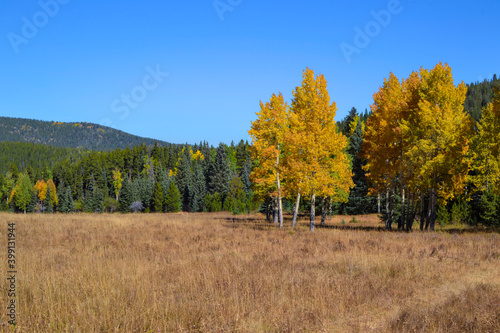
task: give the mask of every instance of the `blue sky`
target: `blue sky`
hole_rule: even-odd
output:
[[[480,81],[500,72],[500,34],[498,29],[500,0],[460,1],[387,0],[379,1],[266,1],[232,0],[166,1],[24,0],[0,2],[0,115],[6,116],[70,122],[84,121],[104,124],[133,134],[178,143],[207,141],[215,145],[249,138],[247,132],[259,109],[259,100],[267,101],[273,93],[282,92],[289,101],[295,87],[301,83],[303,69],[307,67],[325,75],[332,100],[338,104],[337,120],[342,119],[353,106],[362,111],[372,103],[372,96],[392,70],[400,78],[421,67],[431,68],[440,61],[450,63],[456,83]]]

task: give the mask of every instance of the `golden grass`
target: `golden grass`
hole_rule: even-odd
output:
[[[500,332],[500,234],[462,232],[406,233],[376,231],[380,224],[374,216],[356,217],[357,223],[349,223],[351,217],[326,222],[329,227],[310,232],[304,219],[294,231],[287,227],[281,230],[265,221],[261,215],[234,216],[226,213],[203,214],[19,215],[0,214],[0,259],[3,273],[6,266],[6,243],[7,221],[15,222],[17,227],[18,282],[18,332],[293,332],[300,331],[327,332],[422,332]],[[2,275],[0,303],[4,309],[8,300],[5,279]],[[0,316],[0,331],[12,331],[3,310]],[[358,229],[345,230],[339,227],[360,225]]]

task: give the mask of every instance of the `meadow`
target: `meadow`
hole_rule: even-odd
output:
[[[0,218],[0,259],[2,270],[0,332],[330,332],[500,332],[500,237],[498,233],[464,228],[429,232],[386,232],[376,216],[336,217],[309,233],[306,216],[293,231],[288,215],[285,228],[281,230],[258,214],[236,216],[227,213],[127,214],[84,214],[54,215],[1,213]],[[7,323],[6,306],[9,299],[6,279],[8,221],[16,224],[17,283],[16,287],[18,323],[15,330]]]

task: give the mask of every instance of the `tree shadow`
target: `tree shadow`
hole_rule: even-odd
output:
[[[279,229],[279,224],[268,221],[265,217],[261,218],[235,215],[231,217],[220,217],[215,219],[224,221],[224,226],[231,228],[246,228],[256,230],[272,230]],[[352,231],[379,232],[412,233],[412,232],[423,233],[433,233],[433,231],[427,230],[422,231],[418,228],[419,224],[414,223],[414,227],[411,231],[396,229],[398,228],[386,229],[384,225],[365,225],[324,224],[316,223],[314,228],[321,229],[341,230]],[[442,229],[438,228],[434,233],[459,234],[497,233],[500,233],[500,228],[488,228],[481,226],[475,226],[477,227],[455,228],[448,228]],[[296,227],[309,227],[309,221],[306,220],[308,216],[307,214],[299,214],[297,221]],[[291,229],[292,220],[292,216],[284,216],[284,228]]]

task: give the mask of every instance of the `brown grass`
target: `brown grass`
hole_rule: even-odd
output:
[[[235,216],[223,213],[209,214],[179,214],[98,215],[22,215],[0,214],[0,267],[6,267],[6,246],[7,220],[17,224],[18,278],[18,332],[272,332],[278,331],[351,332],[422,332],[500,332],[500,234],[466,232],[404,233],[377,231],[380,224],[374,216],[356,217],[357,223],[348,223],[353,217],[328,221],[328,226],[309,233],[305,219],[294,231],[287,227],[282,230],[264,220],[261,215]],[[12,332],[3,309],[0,318],[0,330]],[[4,281],[0,294],[1,307],[7,304],[7,289]],[[339,229],[348,226],[354,229]]]

